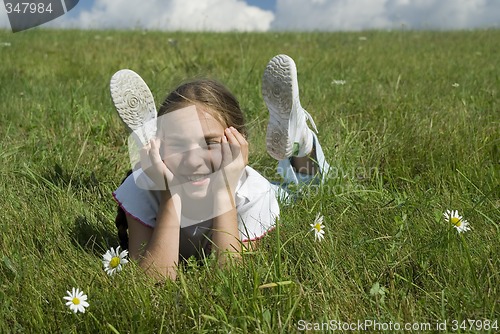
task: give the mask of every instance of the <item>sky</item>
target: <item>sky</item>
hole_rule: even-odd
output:
[[[371,29],[442,29],[447,30],[485,28],[500,28],[500,0],[80,0],[76,7],[68,13],[44,25],[49,28],[106,29],[128,29],[206,31],[357,31]],[[5,6],[0,5],[0,28],[10,28]]]

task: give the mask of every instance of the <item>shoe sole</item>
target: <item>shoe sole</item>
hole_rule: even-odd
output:
[[[277,55],[267,65],[263,75],[262,86],[262,92],[263,98],[269,110],[270,117],[267,129],[266,140],[268,153],[274,158],[278,160],[284,159],[293,155],[294,146],[289,141],[291,136],[289,129],[289,124],[292,111],[300,106],[298,88],[296,67],[293,59],[285,55]]]
[[[115,73],[110,80],[110,91],[112,99],[119,116],[129,131],[135,134],[143,145],[149,142],[156,134],[156,123],[157,113],[153,96],[149,88],[142,78],[132,70],[124,69]]]

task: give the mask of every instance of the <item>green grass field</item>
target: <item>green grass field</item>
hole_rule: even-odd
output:
[[[307,329],[333,330],[334,321],[353,323],[375,320],[380,326],[365,328],[380,333],[390,323],[428,323],[434,326],[412,332],[437,331],[435,323],[447,321],[447,331],[461,332],[479,329],[492,333],[500,330],[500,116],[498,55],[500,51],[500,30],[448,32],[374,31],[354,33],[181,33],[90,31],[54,31],[37,29],[16,34],[0,30],[0,213],[0,333],[200,333],[213,332],[250,333],[292,333]],[[278,228],[263,239],[259,249],[244,255],[240,265],[219,270],[212,262],[186,265],[176,281],[158,285],[149,280],[133,262],[111,278],[102,269],[101,256],[107,249],[118,245],[114,223],[116,205],[111,195],[129,167],[127,134],[114,109],[109,92],[109,79],[115,71],[128,67],[143,76],[159,104],[168,91],[187,78],[206,76],[219,79],[234,91],[246,113],[249,129],[250,165],[274,180],[276,162],[265,153],[267,112],[260,93],[260,78],[269,58],[280,53],[291,55],[297,63],[302,105],[314,116],[322,143],[334,171],[326,183],[292,205],[283,208]],[[72,314],[62,297],[74,286],[84,290],[90,305],[85,314]],[[472,231],[460,234],[442,218],[444,210],[457,209],[470,223]],[[325,218],[325,240],[316,243],[309,225],[319,211]],[[265,284],[280,282],[279,286],[261,287]]]

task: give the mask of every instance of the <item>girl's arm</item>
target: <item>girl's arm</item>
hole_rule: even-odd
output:
[[[139,261],[139,265],[143,268],[148,275],[158,278],[176,278],[176,270],[179,254],[180,216],[180,200],[178,196],[171,196],[170,191],[168,189],[168,183],[172,180],[173,175],[162,160],[159,151],[161,143],[159,138],[153,138],[140,150],[141,166],[144,171],[155,184],[158,189],[163,189],[159,207],[156,218],[156,225],[154,229],[144,225],[132,217],[127,215],[128,226],[129,230],[129,251],[132,259]]]
[[[162,279],[167,278],[175,280],[179,251],[180,220],[180,201],[177,196],[172,197],[166,192],[164,192],[165,199],[161,201],[156,221],[156,227],[153,229],[144,225],[129,215],[127,215],[127,219],[129,227],[129,250],[131,258],[139,261],[139,265],[144,269],[147,274],[153,277]]]
[[[212,240],[216,247],[219,263],[223,264],[227,261],[228,257],[240,257],[241,253],[241,243],[239,235],[237,216],[237,211],[235,205],[235,192],[238,181],[241,176],[248,161],[248,142],[234,127],[225,129],[225,134],[222,139],[222,174],[224,179],[220,186],[216,197],[216,201],[215,205],[220,206],[222,214],[214,218]]]
[[[237,212],[235,208],[219,216],[214,218],[213,225],[213,231],[212,240],[216,247],[217,257],[220,264],[224,265],[229,258],[239,258],[241,253],[241,243],[239,237],[239,233],[237,219]]]

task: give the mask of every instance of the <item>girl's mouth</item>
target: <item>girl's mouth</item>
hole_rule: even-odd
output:
[[[209,177],[209,174],[198,174],[196,175],[188,176],[187,178],[188,180],[193,182],[194,181],[199,181]]]
[[[200,174],[196,175],[188,176],[187,179],[192,185],[197,185],[195,186],[202,185],[203,185],[209,181],[209,174]]]

